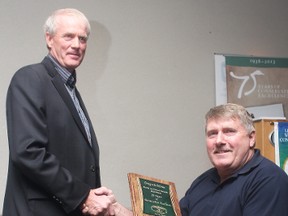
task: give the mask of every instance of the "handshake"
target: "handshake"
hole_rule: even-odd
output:
[[[91,189],[88,196],[84,202],[80,207],[82,211],[83,215],[96,216],[133,216],[133,212],[129,210],[117,202],[115,197],[111,190],[105,187],[101,187],[96,189]]]

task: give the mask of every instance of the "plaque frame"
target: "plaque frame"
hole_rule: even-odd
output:
[[[140,181],[151,183],[154,185],[159,186],[163,185],[166,189],[167,186],[169,189],[169,194],[165,190],[163,195],[162,193],[161,195],[161,189],[160,191],[160,195],[158,196],[162,198],[162,195],[169,199],[168,201],[171,202],[171,206],[167,207],[171,210],[172,207],[175,216],[181,216],[181,212],[178,200],[175,184],[172,182],[155,178],[134,173],[128,173],[128,178],[130,191],[132,208],[134,216],[148,216],[152,215],[163,216],[169,216],[165,208],[159,204],[153,204],[154,208],[152,211],[156,210],[154,214],[148,214],[144,209],[146,204],[145,203],[146,198],[144,193],[143,192],[143,186]]]

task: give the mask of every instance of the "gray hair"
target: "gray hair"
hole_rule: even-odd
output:
[[[231,103],[227,103],[227,104],[217,106],[210,109],[205,116],[206,123],[205,130],[207,129],[207,122],[211,119],[229,118],[234,119],[239,119],[242,125],[243,125],[247,132],[249,134],[255,130],[252,117],[244,107],[240,105]]]
[[[86,25],[86,29],[87,37],[89,37],[91,29],[89,21],[83,13],[76,9],[70,8],[66,8],[64,9],[60,9],[53,12],[47,19],[43,27],[44,33],[44,34],[49,33],[47,34],[53,35],[56,33],[57,27],[57,19],[59,15],[75,16],[82,20],[85,24]]]

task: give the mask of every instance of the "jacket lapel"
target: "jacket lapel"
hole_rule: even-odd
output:
[[[85,129],[77,111],[74,104],[72,99],[67,90],[64,84],[62,79],[54,67],[53,63],[50,61],[48,57],[45,57],[43,61],[42,62],[47,70],[48,74],[51,76],[51,80],[53,84],[57,90],[59,94],[62,98],[64,102],[67,106],[71,113],[76,123],[86,140],[89,145],[90,145]],[[77,93],[77,98],[79,94],[77,90],[75,89]],[[84,110],[85,114],[88,118],[87,114],[86,109],[85,112]],[[82,101],[81,99],[81,106],[83,106]],[[90,124],[90,119],[89,122]]]
[[[89,117],[88,113],[84,104],[82,100],[81,96],[78,91],[76,87],[75,89],[77,98],[78,98],[80,105],[88,121],[90,130],[91,138],[91,142],[92,146],[98,146],[96,135],[95,135],[92,123]]]

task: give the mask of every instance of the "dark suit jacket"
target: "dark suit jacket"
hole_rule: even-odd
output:
[[[98,146],[93,128],[82,100],[77,89],[76,93],[82,108],[88,119],[90,126],[92,138],[92,147],[90,146],[82,123],[62,79],[55,69],[49,58],[45,57],[41,63],[24,67],[17,71],[13,77],[10,84],[7,95],[7,117],[8,135],[10,152],[7,185],[3,209],[3,216],[40,216],[81,215],[78,207],[88,194],[91,188],[95,188],[100,186],[99,152]]]

